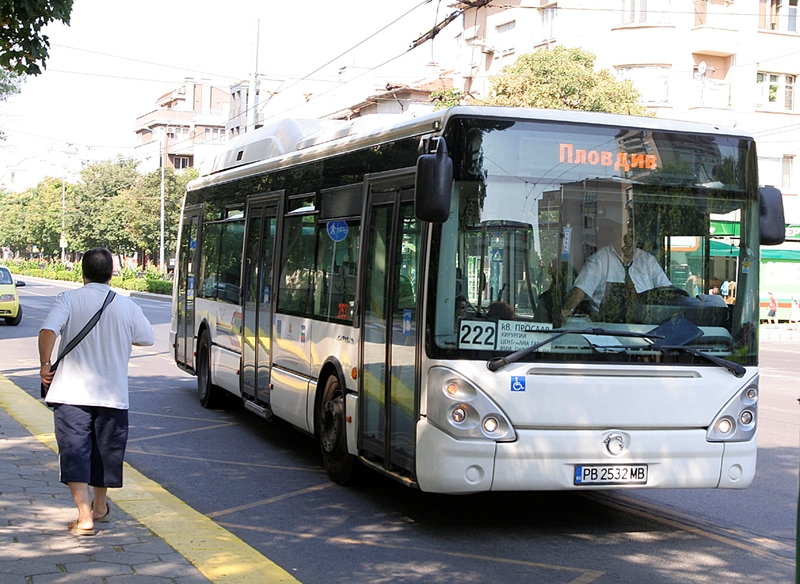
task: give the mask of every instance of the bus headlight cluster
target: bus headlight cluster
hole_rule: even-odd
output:
[[[459,373],[445,367],[434,367],[429,372],[427,396],[427,416],[429,421],[447,433],[457,438],[487,438],[499,441],[516,441],[516,434],[508,418],[496,404],[485,393]]]
[[[714,442],[734,442],[751,440],[754,436],[756,431],[758,389],[757,378],[752,381],[733,398],[725,406],[717,415],[707,430],[707,440]]]

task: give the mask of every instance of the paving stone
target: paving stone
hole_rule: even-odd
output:
[[[114,506],[112,521],[97,524],[98,533],[93,537],[77,537],[67,532],[67,524],[78,516],[66,484],[59,483],[57,454],[34,438],[14,419],[0,408],[0,550],[0,584],[209,584],[208,580],[190,563],[149,529]]]

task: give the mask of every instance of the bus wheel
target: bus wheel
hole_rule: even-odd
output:
[[[345,417],[344,394],[337,375],[331,375],[327,380],[324,391],[320,416],[319,436],[324,467],[332,481],[342,485],[350,485],[355,483],[362,468],[356,457],[348,452],[345,427]]]
[[[211,409],[219,408],[223,405],[225,397],[223,389],[211,383],[210,355],[210,344],[208,332],[204,331],[201,336],[198,344],[196,370],[198,389],[198,396],[200,403],[204,408]]]

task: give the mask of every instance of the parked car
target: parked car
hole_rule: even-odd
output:
[[[0,266],[0,318],[4,319],[7,325],[16,326],[21,322],[22,316],[22,310],[16,288],[19,286],[25,286],[24,281],[14,281],[10,272],[6,267]]]

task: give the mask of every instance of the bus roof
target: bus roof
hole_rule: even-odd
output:
[[[187,185],[190,190],[322,158],[413,136],[436,135],[442,131],[451,117],[492,118],[555,122],[617,127],[629,127],[670,132],[695,133],[753,138],[750,134],[740,129],[708,124],[650,117],[579,111],[485,106],[456,106],[416,117],[393,114],[364,116],[349,121],[310,119],[283,119],[233,139],[215,160],[210,172]]]

